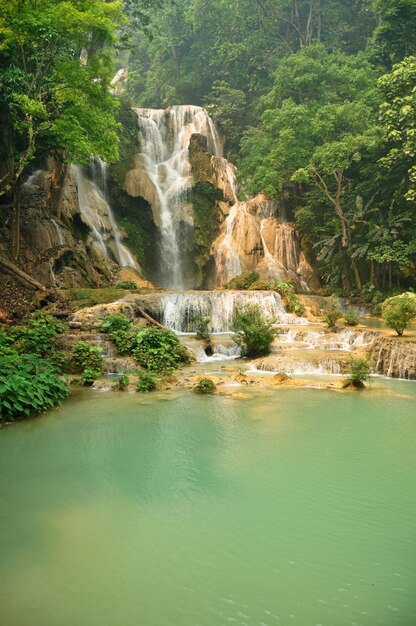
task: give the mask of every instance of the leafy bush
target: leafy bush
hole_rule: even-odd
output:
[[[100,326],[100,330],[101,332],[110,334],[116,331],[125,331],[129,330],[131,325],[131,321],[127,319],[124,315],[117,315],[116,314],[107,316]]]
[[[53,406],[60,403],[68,393],[68,389],[66,385],[61,379],[55,367],[47,361],[35,355],[25,354],[19,355],[0,356],[0,420],[6,420],[11,421],[20,416],[40,413]]]
[[[210,394],[214,393],[216,389],[216,385],[215,384],[212,380],[207,378],[202,378],[204,379],[199,380],[197,384],[195,385],[194,390],[195,392],[203,394]]]
[[[137,332],[129,330],[118,330],[111,332],[110,336],[116,347],[118,352],[123,355],[132,353],[137,344]]]
[[[359,324],[360,320],[360,319],[357,313],[354,309],[349,309],[345,311],[343,315],[345,322],[348,326],[355,326]]]
[[[233,319],[233,329],[236,334],[233,338],[236,343],[241,346],[243,355],[247,357],[252,358],[265,355],[269,352],[271,343],[279,331],[273,328],[275,321],[265,321],[257,304],[250,304],[236,310]]]
[[[139,372],[138,377],[137,385],[136,387],[137,391],[142,392],[147,392],[155,390],[157,385],[157,379],[153,373],[149,371],[145,372]]]
[[[67,351],[59,350],[52,350],[47,359],[60,371],[68,374],[76,372],[76,365],[75,361],[74,356],[71,352]]]
[[[133,355],[140,364],[151,371],[169,373],[190,361],[190,356],[186,348],[181,345],[176,335],[170,329],[163,329],[156,327],[148,327],[139,332],[136,340],[137,344],[133,351]]]
[[[357,358],[351,357],[348,364],[347,372],[346,372],[349,378],[346,385],[351,384],[358,388],[362,388],[364,386],[364,382],[368,381],[371,377],[372,368],[370,363],[367,359],[363,358]]]
[[[389,327],[395,330],[398,335],[402,336],[404,331],[416,316],[416,295],[409,292],[401,295],[392,297],[385,300],[382,306],[382,314],[384,319]]]
[[[54,343],[59,333],[63,332],[65,325],[54,317],[43,313],[37,313],[29,319],[26,325],[10,327],[7,332],[10,341],[13,341],[16,352],[21,353],[33,353],[41,356],[45,356],[53,349]]]
[[[74,347],[73,353],[75,362],[79,368],[79,369],[83,371],[87,369],[99,372],[99,374],[102,370],[103,363],[102,348],[98,347],[92,346],[85,342],[78,342]]]
[[[241,290],[246,290],[250,289],[251,285],[260,279],[260,275],[255,271],[246,271],[241,274],[235,277],[228,282],[225,286],[226,289]]]
[[[87,367],[83,370],[81,377],[81,381],[84,386],[91,386],[99,377],[101,373],[101,371]]]
[[[121,391],[125,391],[127,388],[129,384],[129,378],[128,376],[124,374],[120,374],[115,384],[113,389],[116,390]]]
[[[4,331],[4,330],[0,329],[0,356],[4,356],[7,355],[16,354],[15,341],[11,334]]]
[[[327,325],[330,329],[334,328],[338,319],[342,318],[342,312],[334,306],[332,305],[327,309],[322,312],[322,314],[323,318]]]
[[[114,288],[130,290],[137,290],[137,285],[134,281],[130,280],[124,280],[117,282],[114,286]]]
[[[289,293],[286,295],[282,296],[285,308],[288,313],[292,313],[300,317],[304,315],[305,311],[305,307],[303,303],[299,300],[298,296],[294,293]]]
[[[209,327],[210,320],[201,314],[194,314],[190,320],[193,325],[196,331],[196,339],[201,340],[207,341],[210,337],[208,329]]]

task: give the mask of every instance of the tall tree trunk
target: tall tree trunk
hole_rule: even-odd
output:
[[[13,199],[13,211],[11,235],[11,255],[14,260],[16,260],[20,252],[20,189],[18,185],[14,188]]]

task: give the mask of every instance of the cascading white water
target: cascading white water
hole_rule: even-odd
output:
[[[274,292],[215,291],[210,292],[166,293],[148,296],[137,296],[136,300],[142,307],[148,311],[164,325],[178,332],[187,332],[193,329],[193,319],[196,315],[209,319],[209,333],[226,333],[232,330],[233,317],[237,308],[252,304],[258,305],[264,318],[286,324],[307,324],[307,320],[286,313],[280,295]]]
[[[188,152],[190,139],[193,134],[201,134],[207,138],[208,152],[221,157],[222,145],[214,124],[204,109],[198,106],[175,106],[166,110],[135,109],[138,117],[140,152],[138,160],[154,188],[153,210],[157,217],[156,221],[160,232],[161,242],[161,264],[160,281],[162,288],[185,289],[187,285],[183,254],[184,242],[180,240],[184,225],[193,226],[193,214],[189,199],[192,182]]]
[[[99,159],[93,159],[92,171],[95,181],[88,178],[80,166],[72,166],[75,170],[80,211],[84,220],[92,232],[93,239],[104,258],[108,259],[114,256],[117,263],[122,267],[137,267],[137,264],[129,251],[121,242],[120,233],[109,204],[106,198],[106,164]],[[114,246],[110,249],[110,240],[114,241]]]

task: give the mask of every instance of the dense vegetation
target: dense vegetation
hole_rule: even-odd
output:
[[[288,212],[297,224],[307,255],[330,290],[357,294],[416,285],[416,231],[413,218],[416,200],[416,28],[416,6],[414,0],[212,0],[208,3],[197,0],[90,0],[0,0],[0,87],[3,97],[0,105],[1,139],[0,196],[13,191],[26,166],[39,155],[52,154],[59,159],[83,164],[92,153],[114,163],[125,147],[118,119],[123,120],[131,105],[162,107],[180,103],[205,105],[226,138],[226,155],[237,162],[241,173],[242,193],[264,192],[285,198]],[[120,96],[113,95],[110,85],[115,68],[127,66],[129,76],[119,115]]]
[[[238,163],[243,190],[250,194],[264,189],[272,196],[283,196],[300,232],[304,249],[331,291],[371,294],[371,289],[385,291],[416,283],[416,231],[413,218],[416,198],[416,95],[414,86],[416,79],[416,6],[413,0],[217,0],[207,3],[196,0],[179,0],[164,3],[146,31],[134,29],[130,50],[121,60],[130,67],[128,94],[136,104],[158,107],[187,102],[205,105],[226,137],[226,154]]]

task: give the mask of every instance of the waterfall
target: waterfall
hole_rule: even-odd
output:
[[[122,244],[119,230],[107,198],[107,175],[106,164],[98,158],[92,158],[91,163],[92,180],[85,175],[81,167],[77,166],[72,166],[75,170],[79,204],[81,216],[92,232],[93,239],[101,254],[106,260],[113,257],[119,266],[137,268],[137,264],[128,249]]]
[[[195,315],[201,316],[209,319],[209,333],[225,333],[231,331],[234,314],[237,308],[250,304],[258,305],[264,318],[270,321],[274,320],[286,324],[307,324],[307,320],[286,313],[280,295],[274,292],[247,292],[231,291],[193,292],[172,292],[168,293],[134,296],[137,303],[165,326],[177,332],[189,332],[194,330],[193,319]]]
[[[135,109],[138,117],[140,152],[137,158],[137,171],[143,170],[146,176],[141,179],[142,186],[150,185],[151,189],[147,195],[152,194],[152,206],[156,224],[159,228],[161,243],[161,286],[165,288],[184,289],[188,286],[186,278],[186,261],[183,254],[183,249],[186,244],[186,228],[193,228],[193,215],[190,197],[192,183],[191,168],[188,156],[189,141],[193,134],[201,134],[207,138],[208,151],[213,155],[222,156],[222,145],[214,124],[204,109],[196,106],[175,106],[166,110]]]

